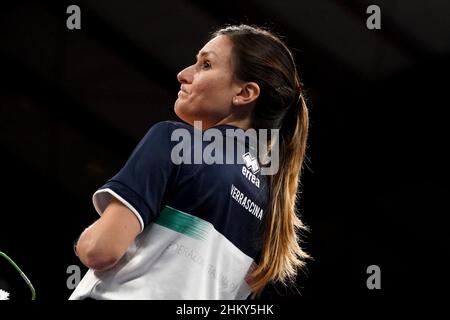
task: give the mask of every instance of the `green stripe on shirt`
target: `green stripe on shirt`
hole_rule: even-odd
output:
[[[202,219],[183,212],[168,206],[165,206],[161,212],[159,218],[154,222],[157,224],[163,226],[172,230],[183,234],[189,237],[199,240],[205,240],[208,232],[209,227],[209,223]]]

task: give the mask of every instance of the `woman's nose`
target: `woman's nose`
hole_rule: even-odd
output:
[[[191,83],[192,81],[192,75],[191,66],[184,69],[178,73],[177,78],[180,83]]]

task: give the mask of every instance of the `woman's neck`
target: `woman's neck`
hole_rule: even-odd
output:
[[[232,113],[215,124],[216,125],[225,124],[230,125],[246,130],[252,127],[251,122],[251,113],[247,112],[244,114]]]
[[[244,130],[251,128],[251,124],[250,119],[244,119],[240,120],[233,120],[231,121],[223,120],[217,123],[216,125],[226,124],[227,125],[231,125],[240,128]]]

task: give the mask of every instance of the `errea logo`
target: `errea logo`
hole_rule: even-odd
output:
[[[254,174],[255,174],[260,171],[259,165],[256,158],[251,155],[250,152],[248,152],[242,155],[243,159],[247,168],[250,168],[253,173]]]
[[[256,158],[252,156],[249,152],[248,152],[242,155],[242,157],[246,165],[242,167],[242,174],[252,183],[257,187],[259,188],[260,186],[260,181],[258,177],[255,174],[259,172],[260,168]]]

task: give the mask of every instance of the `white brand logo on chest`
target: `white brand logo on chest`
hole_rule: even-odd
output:
[[[243,158],[245,162],[245,166],[242,167],[242,174],[252,183],[259,188],[260,186],[260,181],[258,177],[255,174],[259,172],[260,168],[256,158],[252,156],[249,152],[247,152],[241,157]]]

